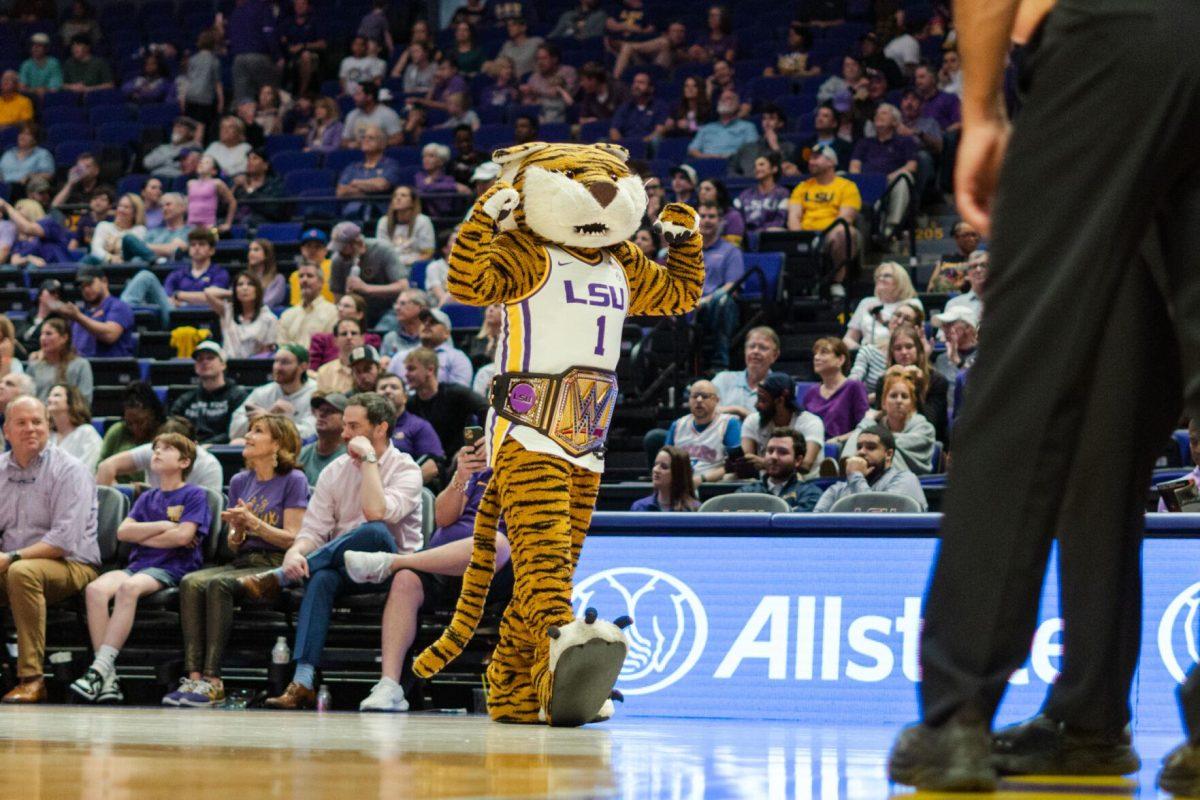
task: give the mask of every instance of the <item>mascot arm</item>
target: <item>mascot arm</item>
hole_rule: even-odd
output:
[[[530,236],[517,230],[500,232],[498,226],[514,213],[520,201],[520,195],[509,184],[498,182],[477,199],[468,218],[462,225],[448,259],[447,290],[458,301],[472,306],[515,301],[530,294],[542,282],[547,267],[544,251]]]
[[[702,238],[698,232],[695,211],[684,203],[670,203],[664,207],[655,224],[669,246],[666,266],[659,265],[647,258],[641,250],[629,241],[614,249],[614,253],[624,268],[629,281],[631,293],[630,315],[673,315],[691,312],[700,297],[704,279],[704,267],[702,251]]]

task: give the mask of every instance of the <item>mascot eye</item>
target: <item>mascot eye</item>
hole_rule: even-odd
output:
[[[569,179],[573,179],[576,175],[576,171],[573,169],[566,169],[563,174]]]
[[[618,178],[617,174],[614,172],[610,172],[609,175],[612,181],[617,182]]]

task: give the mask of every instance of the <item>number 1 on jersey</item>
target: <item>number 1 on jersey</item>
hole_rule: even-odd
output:
[[[602,315],[597,318],[596,322],[598,330],[597,343],[594,354],[598,356],[604,356],[604,343],[606,323],[606,317]]]

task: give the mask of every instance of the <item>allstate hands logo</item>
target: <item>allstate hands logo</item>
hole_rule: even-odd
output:
[[[617,686],[626,695],[648,694],[666,687],[684,677],[700,658],[706,644],[708,623],[703,605],[693,590],[671,574],[652,569],[633,567],[622,567],[605,570],[588,577],[575,586],[573,600],[576,611],[589,606],[597,608],[609,619],[628,614],[635,622],[625,630],[629,643],[629,652],[621,671]]]
[[[1200,646],[1197,641],[1199,623],[1197,617],[1200,612],[1200,581],[1190,586],[1174,598],[1165,611],[1158,627],[1157,638],[1160,655],[1167,670],[1176,681],[1183,682],[1189,669],[1200,660]]]

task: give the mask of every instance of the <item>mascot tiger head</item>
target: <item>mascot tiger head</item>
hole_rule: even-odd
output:
[[[512,185],[522,199],[513,214],[501,223],[502,230],[516,228],[533,234],[546,241],[576,247],[593,248],[611,246],[631,238],[639,227],[647,205],[647,197],[642,180],[627,167],[628,152],[619,145],[603,143],[584,145],[535,142],[496,150],[491,159],[501,167],[499,180]]]

